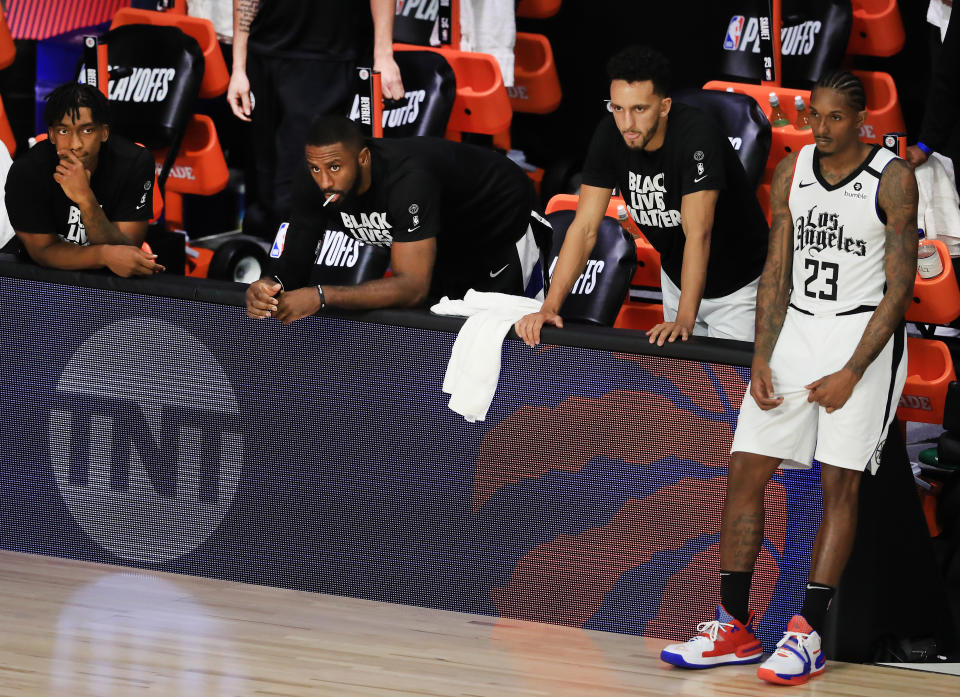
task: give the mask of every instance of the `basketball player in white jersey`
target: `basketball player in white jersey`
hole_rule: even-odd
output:
[[[771,189],[772,222],[769,251],[758,289],[755,346],[749,395],[744,399],[733,444],[720,534],[721,602],[714,621],[699,625],[700,634],[686,643],[665,647],[661,659],[678,666],[697,668],[761,661],[762,648],[755,636],[748,600],[753,567],[762,542],[764,525],[763,495],[766,484],[778,467],[809,468],[814,457],[822,464],[823,517],[813,546],[812,561],[803,607],[790,621],[776,651],[758,669],[759,678],[780,684],[802,684],[825,668],[820,635],[826,611],[850,553],[855,534],[859,482],[866,466],[875,472],[906,376],[904,315],[911,301],[917,254],[917,183],[907,164],[884,149],[859,142],[859,130],[866,117],[863,83],[849,72],[833,72],[821,78],[812,91],[810,112],[815,142],[778,163]]]

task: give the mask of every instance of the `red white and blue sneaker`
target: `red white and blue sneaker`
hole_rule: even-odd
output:
[[[762,656],[762,645],[753,632],[753,612],[745,625],[734,618],[721,605],[717,608],[715,620],[701,623],[697,626],[698,635],[684,643],[667,645],[661,652],[660,657],[662,661],[682,668],[700,669],[723,665],[738,664],[746,664],[759,662]]]
[[[812,677],[825,671],[825,658],[821,646],[821,637],[801,615],[795,615],[790,621],[782,639],[778,642],[777,649],[758,669],[758,678],[771,683],[786,685],[798,685],[806,683]]]

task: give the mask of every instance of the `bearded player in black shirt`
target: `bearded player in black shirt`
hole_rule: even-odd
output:
[[[102,93],[88,85],[67,83],[50,92],[44,113],[49,139],[40,142],[13,163],[7,178],[5,201],[12,226],[31,259],[41,265],[59,269],[76,270],[108,268],[119,276],[150,275],[165,270],[156,261],[156,256],[140,249],[152,211],[154,160],[147,150],[109,132],[109,102]]]
[[[540,312],[523,317],[516,325],[518,335],[531,346],[539,342],[542,324],[563,325],[558,311],[590,255],[613,189],[619,188],[631,216],[661,256],[661,281],[665,321],[648,331],[650,342],[685,340],[692,334],[753,341],[757,284],[766,254],[768,226],[741,164],[727,138],[712,118],[695,108],[672,102],[669,95],[669,65],[665,57],[650,48],[631,46],[612,58],[608,65],[612,115],[598,125],[587,155],[576,216],[567,232],[552,278],[550,291]]]
[[[326,116],[316,120],[308,131],[305,163],[294,185],[294,212],[288,226],[282,225],[270,254],[274,261],[271,276],[252,283],[247,292],[247,312],[253,318],[275,317],[286,324],[330,306],[349,309],[415,306],[444,295],[459,299],[469,289],[542,298],[544,284],[541,249],[549,248],[551,232],[548,222],[535,210],[538,201],[531,181],[517,164],[495,151],[436,138],[365,139],[357,124],[341,116]],[[351,286],[308,286],[310,271],[325,231],[333,227],[362,242],[391,249],[391,276]]]

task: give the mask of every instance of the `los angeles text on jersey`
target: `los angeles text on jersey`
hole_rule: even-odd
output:
[[[392,245],[393,237],[388,230],[392,229],[385,212],[361,213],[358,218],[353,214],[341,212],[341,217],[347,233],[353,237],[369,244],[381,247],[386,247]]]
[[[634,221],[639,225],[655,226],[663,228],[678,227],[682,221],[680,211],[673,209],[667,211],[665,200],[664,174],[660,173],[653,176],[639,175],[631,171],[628,178],[629,194],[629,208]]]
[[[853,239],[844,234],[844,226],[839,223],[839,214],[822,211],[817,213],[817,206],[813,206],[808,210],[807,214],[796,219],[795,251],[802,251],[806,248],[810,251],[821,252],[826,249],[834,249],[857,256],[867,256],[866,242],[862,239]]]

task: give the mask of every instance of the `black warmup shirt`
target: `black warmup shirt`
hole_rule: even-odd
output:
[[[696,108],[674,102],[669,113],[664,144],[656,151],[633,150],[627,146],[612,117],[606,117],[597,127],[589,149],[583,173],[583,184],[619,189],[633,218],[660,255],[663,271],[680,288],[685,237],[681,225],[681,200],[684,195],[704,190],[720,190],[712,231],[704,297],[715,298],[734,292],[759,277],[765,260],[769,229],[754,191],[749,188],[743,168],[733,148],[714,120]]]
[[[56,234],[68,241],[83,245],[87,244],[86,231],[80,217],[80,209],[66,195],[53,177],[59,159],[55,149],[49,140],[43,140],[20,157],[10,167],[5,188],[5,202],[13,228],[18,232]],[[155,163],[148,150],[112,133],[110,137],[101,147],[96,168],[91,177],[91,188],[108,220],[113,222],[149,220],[152,215],[154,173]]]
[[[368,0],[262,0],[250,29],[249,49],[255,53],[277,57],[319,59],[330,61],[353,61],[372,53],[373,27]]]
[[[434,269],[435,288],[443,279],[488,273],[486,259],[499,257],[495,252],[515,243],[525,234],[537,201],[533,184],[520,167],[496,151],[437,138],[419,137],[412,138],[367,140],[371,155],[371,186],[363,195],[323,208],[324,197],[303,163],[294,180],[294,210],[281,252],[270,272],[289,289],[306,286],[319,243],[326,229],[340,229],[353,238],[372,245],[388,247],[395,242],[409,242],[437,238],[437,257]]]

